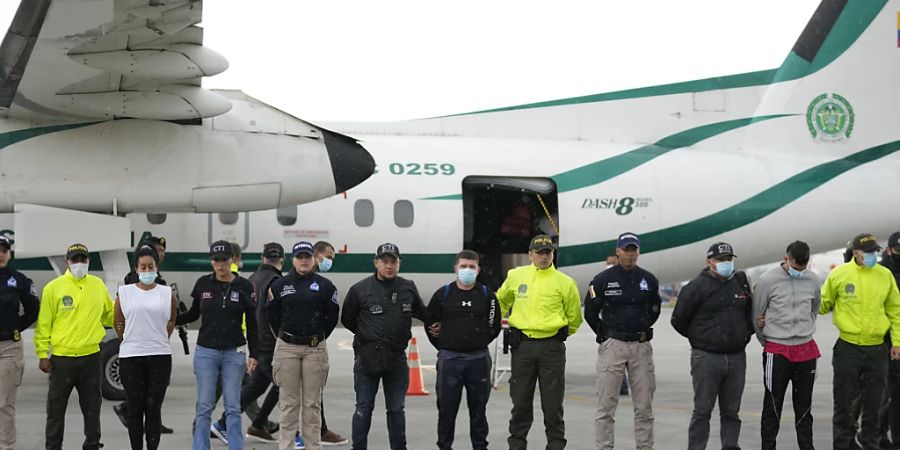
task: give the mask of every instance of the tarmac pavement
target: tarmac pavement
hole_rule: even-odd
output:
[[[690,349],[687,340],[676,333],[670,324],[671,308],[665,308],[654,330],[653,344],[657,385],[654,403],[656,449],[685,449],[693,396],[689,368]],[[565,414],[568,449],[581,450],[594,449],[594,416],[596,405],[596,344],[589,326],[583,325],[579,332],[567,340],[567,360]],[[181,344],[176,337],[171,340],[173,352],[173,375],[163,408],[163,423],[175,430],[174,434],[162,436],[161,449],[189,449],[196,394],[191,358],[182,354]],[[352,371],[352,333],[339,327],[328,341],[331,367],[325,394],[325,409],[329,428],[349,438],[354,402]],[[33,329],[24,333],[26,368],[17,403],[18,449],[44,449],[45,407],[48,377],[39,371],[38,362],[33,350]],[[435,448],[437,415],[434,392],[436,350],[429,344],[421,325],[414,328],[422,361],[425,385],[432,395],[407,398],[406,409],[408,446],[410,450]],[[819,317],[816,338],[822,351],[813,398],[814,433],[816,447],[831,448],[832,384],[831,349],[838,335],[829,316]],[[748,346],[747,380],[741,411],[743,424],[740,442],[744,449],[760,448],[760,416],[763,394],[761,348],[754,338]],[[491,448],[506,448],[507,428],[511,406],[507,385],[504,381],[493,393],[488,406]],[[129,449],[127,432],[112,411],[113,402],[104,401],[102,408],[102,440],[107,450]],[[616,448],[634,448],[633,415],[630,397],[622,397],[616,416]],[[68,408],[64,449],[78,449],[83,439],[81,414],[77,402],[77,394],[73,391]],[[383,398],[379,392],[369,438],[370,449],[388,449]],[[779,444],[780,448],[797,448],[789,389],[785,402]],[[538,394],[535,398],[535,422],[529,435],[529,449],[543,449],[546,445]],[[455,449],[470,448],[466,407],[464,401],[458,416]],[[718,414],[713,412],[709,448],[719,448]],[[248,437],[244,449],[277,449],[277,444],[259,443]],[[212,449],[228,447],[213,439]],[[196,343],[196,331],[190,331],[191,347]],[[507,355],[498,366],[509,366]],[[214,415],[218,418],[222,411],[221,402]],[[243,422],[245,429],[249,422],[245,415]],[[277,421],[277,407],[272,419]]]

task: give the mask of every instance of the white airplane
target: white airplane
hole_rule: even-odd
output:
[[[894,180],[900,173],[900,92],[893,86],[900,77],[899,0],[824,0],[780,68],[749,73],[406,122],[311,125],[235,91],[204,91],[199,78],[224,69],[224,59],[201,46],[200,1],[23,0],[0,52],[0,134],[0,233],[16,241],[16,265],[42,284],[61,268],[59,255],[68,243],[80,240],[101,253],[91,261],[113,287],[125,273],[124,250],[148,234],[166,237],[169,245],[162,271],[168,280],[188,288],[200,274],[209,272],[208,243],[222,238],[238,242],[246,250],[244,271],[253,270],[265,242],[331,241],[340,253],[329,276],[343,289],[372,271],[373,250],[385,240],[397,244],[403,255],[402,274],[416,281],[424,297],[449,280],[455,253],[466,247],[483,253],[483,281],[498,284],[506,268],[523,262],[529,238],[540,231],[559,236],[558,267],[583,285],[602,268],[619,232],[634,231],[642,237],[642,263],[664,282],[685,280],[698,273],[710,243],[723,240],[735,245],[739,266],[749,267],[777,260],[790,240],[804,239],[818,252],[841,247],[862,230],[884,237],[900,228]]]
[[[374,247],[387,240],[400,245],[404,275],[417,281],[424,296],[447,281],[456,251],[468,247],[483,253],[484,279],[496,283],[509,266],[522,262],[529,237],[541,231],[559,235],[558,267],[584,285],[603,265],[619,232],[634,231],[642,237],[642,264],[667,282],[695,276],[712,241],[732,242],[744,268],[772,261],[792,239],[806,239],[816,252],[840,247],[862,230],[884,237],[900,228],[900,211],[892,207],[900,144],[900,96],[893,85],[900,74],[896,1],[823,1],[781,66],[777,69],[420,120],[390,123],[331,123],[332,133],[279,112],[240,93],[203,91],[196,80],[224,68],[223,60],[201,46],[200,1],[132,2],[129,10],[112,1],[25,1],[4,42],[21,42],[19,55],[32,52],[27,64],[5,64],[4,97],[11,102],[6,114],[7,144],[0,156],[5,175],[0,206],[9,212],[16,204],[29,203],[80,210],[128,212],[133,244],[146,234],[166,236],[170,246],[163,270],[168,278],[188,286],[208,268],[207,243],[220,238],[238,241],[247,252],[245,270],[252,270],[264,243],[328,240],[341,252],[330,275],[343,288],[371,272]],[[44,281],[51,276],[46,258],[19,258],[14,263]],[[0,216],[1,233],[15,239],[13,214]],[[36,153],[48,167],[39,178],[27,164]],[[275,159],[285,163],[269,174],[258,161]],[[367,178],[366,149],[376,159],[375,175]],[[141,197],[148,179],[158,188],[152,198]],[[154,82],[129,76],[127,70],[154,74]],[[94,26],[78,28],[69,18],[84,16]],[[57,73],[67,74],[52,90],[47,83]],[[334,160],[349,161],[345,173]],[[90,118],[72,125],[72,117]]]

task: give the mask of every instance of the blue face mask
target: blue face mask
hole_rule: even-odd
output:
[[[734,271],[734,261],[717,261],[715,265],[715,269],[718,274],[723,277],[726,278],[730,277]]]
[[[140,282],[145,285],[150,285],[154,283],[157,277],[157,272],[153,271],[151,272],[139,272],[138,275]]]
[[[322,257],[324,258],[318,263],[318,268],[319,272],[327,272],[331,269],[333,262],[333,260],[326,257]]]
[[[470,268],[462,268],[457,270],[457,274],[458,280],[464,285],[469,286],[475,283],[477,276],[477,270]]]
[[[806,272],[806,270],[800,271],[795,269],[788,264],[787,267],[790,278],[795,279],[799,279],[803,277]]]
[[[867,268],[871,268],[875,266],[877,263],[877,256],[876,252],[865,252],[863,258],[863,263]]]

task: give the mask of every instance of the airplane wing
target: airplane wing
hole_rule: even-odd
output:
[[[72,120],[130,118],[165,120],[188,120],[214,117],[230,110],[231,102],[226,98],[201,87],[201,78],[223,72],[229,66],[225,58],[203,46],[203,29],[197,26],[202,17],[202,0],[22,0],[0,48],[0,112],[11,118],[47,118]]]

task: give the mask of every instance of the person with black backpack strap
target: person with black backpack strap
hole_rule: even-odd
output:
[[[735,254],[731,245],[723,242],[712,244],[707,253],[707,266],[680,291],[671,322],[676,331],[689,339],[691,347],[691,372],[694,394],[694,406],[689,428],[688,450],[705,449],[709,436],[711,412],[718,398],[720,412],[721,444],[723,450],[740,449],[738,443],[741,425],[739,413],[746,375],[746,357],[745,348],[754,334],[751,289],[745,273],[734,271]]]
[[[492,387],[490,382],[491,356],[487,346],[499,335],[501,329],[500,306],[496,296],[485,286],[476,281],[479,271],[479,254],[470,250],[464,250],[457,254],[454,269],[457,280],[435,290],[427,308],[427,315],[434,324],[426,325],[429,340],[438,350],[436,391],[438,412],[437,447],[442,450],[452,449],[457,415],[461,401],[463,387],[465,387],[469,414],[471,444],[474,450],[484,450],[488,448],[487,438],[489,430],[486,412],[486,407]]]

